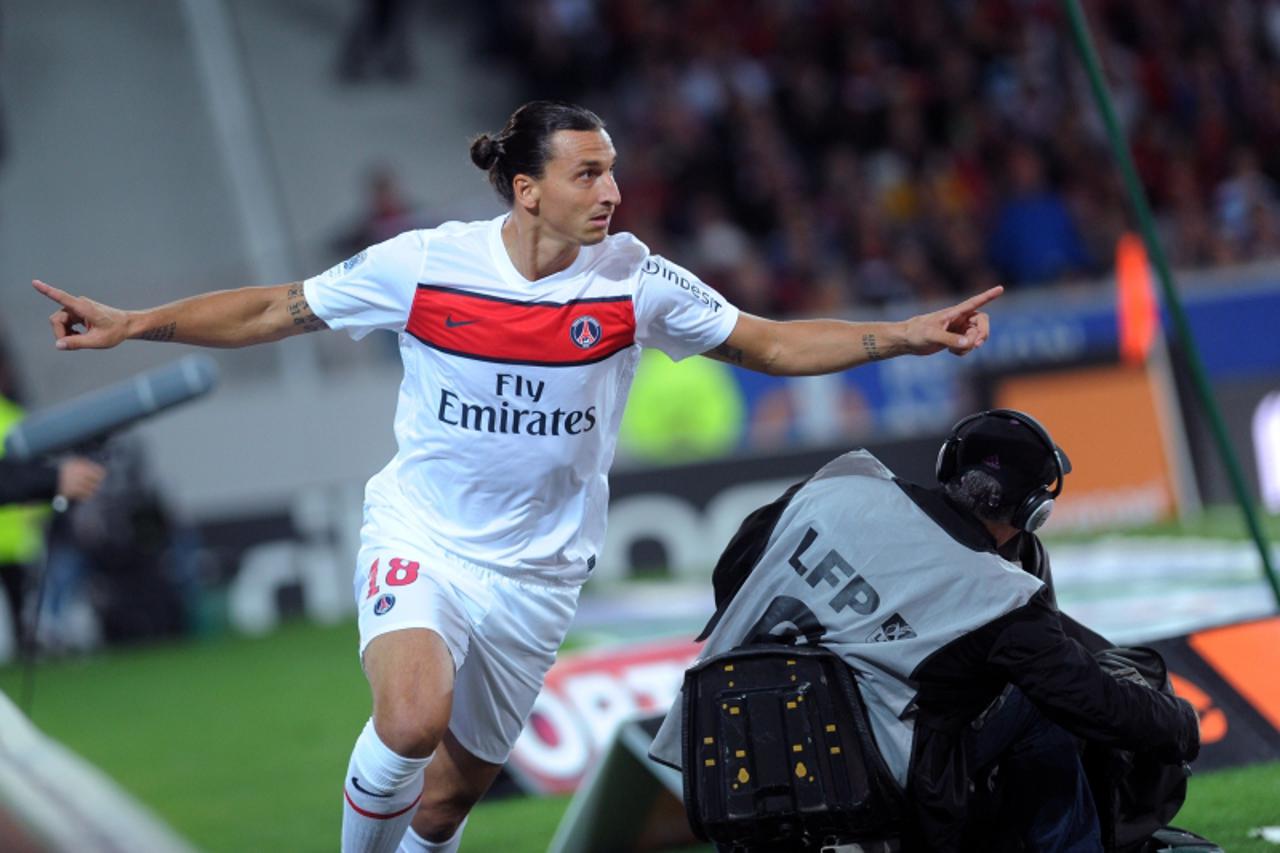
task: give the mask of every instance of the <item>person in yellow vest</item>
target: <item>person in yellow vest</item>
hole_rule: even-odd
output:
[[[647,461],[672,464],[722,456],[733,450],[741,439],[746,406],[730,367],[721,362],[705,359],[677,364],[658,351],[650,349],[642,353],[620,431],[620,445],[629,456]]]
[[[32,504],[41,501],[48,501],[60,496],[68,500],[86,500],[94,495],[107,473],[102,466],[86,458],[71,456],[59,462],[17,462],[0,458],[0,582],[9,603],[15,640],[21,638],[21,618],[32,566],[43,549],[43,531],[42,518],[46,510]],[[0,453],[5,434],[24,417],[22,407],[0,395]]]

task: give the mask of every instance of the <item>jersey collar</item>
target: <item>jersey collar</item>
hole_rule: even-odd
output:
[[[534,280],[527,279],[514,267],[501,236],[501,230],[510,214],[504,214],[492,220],[489,230],[489,247],[494,263],[500,274],[507,283],[521,290],[526,290],[567,280],[579,274],[589,263],[594,247],[582,246],[570,266],[556,273]]]

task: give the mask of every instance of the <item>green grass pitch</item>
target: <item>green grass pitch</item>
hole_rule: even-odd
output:
[[[326,852],[336,849],[343,777],[350,747],[369,711],[366,688],[357,663],[354,625],[347,623],[332,627],[295,624],[263,639],[229,638],[107,653],[82,660],[44,664],[38,672],[32,717],[39,727],[100,767],[200,848],[209,851],[281,850]],[[1177,822],[1217,840],[1229,851],[1275,851],[1275,845],[1245,837],[1250,827],[1280,824],[1280,763],[1193,777],[1189,799]],[[568,798],[511,798],[482,804],[469,824],[464,850],[544,851],[568,803]],[[13,668],[0,670],[0,691],[18,697],[20,674]]]

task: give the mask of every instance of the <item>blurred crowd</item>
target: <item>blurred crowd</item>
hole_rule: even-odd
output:
[[[999,283],[1022,288],[1101,275],[1111,268],[1117,236],[1129,227],[1127,203],[1059,0],[485,0],[471,5],[490,56],[519,71],[528,96],[577,100],[602,112],[617,143],[623,202],[617,223],[715,283],[744,309],[771,314],[824,313],[911,298],[945,297]],[[1093,0],[1085,4],[1119,114],[1174,265],[1187,269],[1280,255],[1276,184],[1280,171],[1280,0]]]

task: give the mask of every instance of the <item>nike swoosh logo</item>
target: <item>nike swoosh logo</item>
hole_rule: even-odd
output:
[[[360,792],[366,795],[378,798],[387,798],[394,795],[391,793],[376,793],[363,788],[358,781],[357,777],[353,776],[351,780],[352,785]]]
[[[473,324],[479,321],[475,319],[471,320],[454,321],[450,315],[447,315],[445,323],[446,327],[453,328]]]

